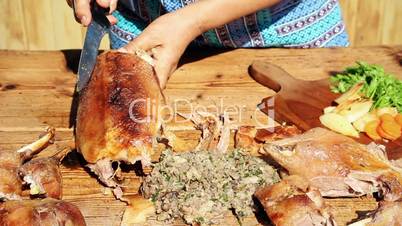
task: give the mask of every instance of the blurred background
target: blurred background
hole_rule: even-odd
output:
[[[3,18],[0,22],[0,49],[29,50],[47,50],[70,49],[81,49],[85,33],[85,29],[74,20],[72,11],[64,0],[0,0],[0,12]],[[402,44],[402,0],[340,0],[344,17],[352,46],[385,45],[391,45]],[[100,47],[105,49],[109,46],[107,39],[104,39]]]

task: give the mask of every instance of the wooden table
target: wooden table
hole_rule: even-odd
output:
[[[389,72],[402,79],[402,69],[400,62],[402,46],[385,46],[360,48],[299,50],[293,49],[272,49],[221,51],[194,52],[185,57],[184,64],[175,73],[170,80],[165,93],[169,103],[173,103],[176,98],[184,98],[198,104],[215,104],[223,102],[225,106],[237,106],[245,112],[239,124],[253,124],[255,118],[265,118],[258,113],[253,115],[257,105],[261,99],[274,93],[253,81],[247,73],[248,66],[255,60],[265,60],[277,64],[296,77],[310,80],[327,77],[333,72],[340,71],[360,60],[381,65]],[[76,104],[73,100],[74,95],[75,75],[73,71],[77,68],[78,51],[26,52],[18,51],[0,51],[0,151],[13,151],[37,138],[47,125],[56,127],[56,144],[60,145],[73,141],[72,128]],[[97,180],[82,167],[83,163],[78,154],[72,154],[64,161],[62,166],[64,199],[77,204],[84,214],[89,225],[118,225],[125,204],[114,199],[112,195],[99,184]],[[339,225],[343,225],[355,217],[355,209],[366,210],[375,208],[376,204],[372,198],[358,198],[356,199],[333,199],[329,201]],[[192,127],[184,124],[177,129],[177,134],[193,143],[197,142],[197,134]],[[130,186],[125,190],[128,195],[136,195],[140,181],[134,173],[126,173]],[[183,104],[178,108],[183,112],[189,111],[188,106]],[[56,149],[58,145],[52,145],[47,152]]]

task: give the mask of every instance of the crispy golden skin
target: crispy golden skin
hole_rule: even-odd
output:
[[[303,178],[295,175],[284,178],[285,179],[276,184],[262,188],[255,193],[256,196],[264,208],[272,223],[277,226],[316,225],[334,226],[336,224],[332,217],[328,212],[324,201],[318,192],[319,191],[309,188],[308,182]]]
[[[0,225],[13,226],[47,225],[58,226],[68,225],[73,226],[85,226],[86,224],[83,216],[78,208],[74,205],[67,202],[48,198],[43,200],[8,201],[0,204]]]
[[[79,106],[77,116],[76,139],[78,149],[89,163],[95,163],[99,160],[106,159],[133,163],[145,155],[152,155],[152,148],[160,126],[158,112],[158,107],[163,98],[158,80],[151,65],[147,63],[139,57],[132,54],[111,51],[103,53],[99,56],[90,81],[87,87],[83,89],[79,99]]]
[[[270,156],[289,172],[290,175],[298,175],[309,181],[310,185],[318,189],[323,197],[352,197],[370,194],[374,191],[380,191],[386,201],[393,201],[401,199],[402,195],[402,169],[392,164],[383,153],[381,148],[375,144],[365,145],[361,144],[350,138],[323,128],[314,128],[300,135],[276,141],[270,142],[264,145],[264,153]]]

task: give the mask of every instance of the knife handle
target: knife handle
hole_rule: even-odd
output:
[[[92,10],[92,16],[100,23],[105,26],[110,27],[111,25],[109,21],[106,16],[107,15],[109,15],[110,8],[104,8],[99,5],[98,5],[96,1],[92,1],[91,12]]]

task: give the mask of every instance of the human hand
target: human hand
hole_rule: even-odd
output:
[[[90,4],[92,0],[67,0],[68,5],[73,8],[74,8],[76,20],[84,26],[88,26],[90,23],[92,19]],[[105,8],[109,8],[109,14],[110,14],[115,10],[116,10],[118,0],[96,0],[97,4],[101,7]],[[113,16],[112,15],[108,15],[106,16],[112,25],[117,23],[117,19]]]
[[[189,43],[198,36],[201,32],[198,28],[196,21],[178,11],[176,12],[166,14],[160,17],[153,22],[135,39],[124,47],[119,50],[123,52],[135,53],[139,49],[147,52],[154,58],[155,62],[154,68],[159,80],[161,88],[164,89],[168,79],[177,67],[179,60]]]

